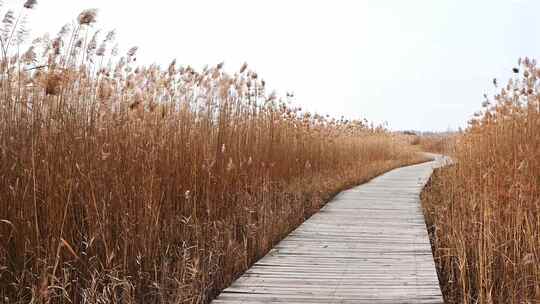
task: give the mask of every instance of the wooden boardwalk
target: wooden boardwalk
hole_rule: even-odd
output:
[[[441,164],[442,158],[432,162],[396,169],[376,178],[369,182],[341,193],[283,240],[214,300],[213,304],[240,303],[249,304],[280,303],[443,303],[429,240],[419,198],[419,194],[432,173],[433,167]]]

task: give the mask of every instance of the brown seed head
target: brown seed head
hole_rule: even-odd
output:
[[[37,3],[37,1],[35,0],[27,0],[24,4],[23,6],[28,9],[33,9],[34,7]]]
[[[97,10],[95,9],[89,9],[85,10],[79,14],[78,21],[80,25],[89,25],[96,22],[97,12]]]
[[[138,47],[133,47],[129,49],[127,53],[128,58],[129,57],[131,57],[135,56],[138,49]]]
[[[176,72],[176,68],[175,70],[176,64],[176,59],[174,59],[170,64],[168,68],[168,72],[170,76],[174,75]]]
[[[240,71],[240,73],[243,73],[247,68],[247,63],[245,63],[241,66]]]

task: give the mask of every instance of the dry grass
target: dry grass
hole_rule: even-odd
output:
[[[413,141],[413,145],[418,145],[422,151],[446,155],[453,155],[455,148],[456,141],[459,133],[449,133],[439,134],[433,133],[435,134],[423,135],[418,135]]]
[[[199,71],[172,63],[165,69],[155,66],[135,66],[137,48],[131,48],[125,57],[115,57],[114,34],[100,35],[90,27],[96,21],[95,11],[89,10],[80,14],[77,25],[64,27],[57,37],[36,39],[27,51],[19,54],[17,50],[24,36],[15,14],[7,13],[3,23],[0,74],[0,224],[0,300],[12,303],[203,303],[265,253],[279,240],[315,211],[338,190],[363,181],[397,166],[419,161],[416,154],[383,129],[360,121],[337,120],[305,113],[266,91],[264,81],[245,66],[233,75],[224,72],[222,64]],[[27,0],[26,7],[31,8],[36,2]]]
[[[493,101],[486,100],[483,111],[476,114],[464,135],[458,140],[454,157],[457,163],[451,167],[438,172],[425,192],[423,201],[428,221],[432,227],[435,254],[447,303],[540,303],[540,92],[538,88],[540,80],[540,71],[534,61],[527,59],[520,63],[520,70],[515,69],[515,76]]]
[[[420,151],[433,153],[437,154],[448,155],[453,155],[455,148],[456,142],[459,137],[462,131],[456,132],[422,132],[406,131],[402,131],[397,133],[402,140],[408,144],[416,147]]]

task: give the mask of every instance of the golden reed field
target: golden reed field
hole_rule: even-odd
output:
[[[340,190],[366,180],[393,168],[425,160],[405,140],[365,121],[352,121],[311,114],[292,106],[290,94],[283,99],[267,90],[264,80],[245,65],[232,74],[224,71],[223,63],[200,70],[171,63],[163,68],[157,65],[143,66],[136,65],[137,47],[120,56],[114,42],[115,32],[103,33],[94,29],[97,13],[93,10],[82,11],[74,25],[63,27],[58,35],[29,40],[23,23],[25,10],[20,15],[4,10],[1,28],[0,103],[0,292],[0,302],[11,303],[205,303]],[[523,215],[513,206],[507,209],[521,221]],[[34,9],[35,1],[27,0],[24,5],[26,10]],[[494,248],[494,242],[487,240],[485,248]],[[534,170],[531,161],[523,170]],[[533,275],[534,265],[525,266]]]
[[[519,61],[519,68],[514,69],[514,76],[493,100],[485,100],[482,111],[477,113],[465,133],[459,136],[450,152],[456,164],[437,172],[423,195],[425,213],[433,235],[432,243],[439,272],[439,277],[447,303],[540,303],[540,86],[540,69],[533,60],[527,58]],[[493,83],[498,86],[497,79]]]

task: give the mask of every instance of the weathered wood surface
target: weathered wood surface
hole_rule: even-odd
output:
[[[363,185],[342,192],[276,246],[212,302],[216,304],[237,303],[250,304],[277,303],[443,303],[440,289],[424,219],[420,204],[419,194],[432,173],[433,167],[441,165],[443,159],[437,157],[435,161],[393,170]]]

